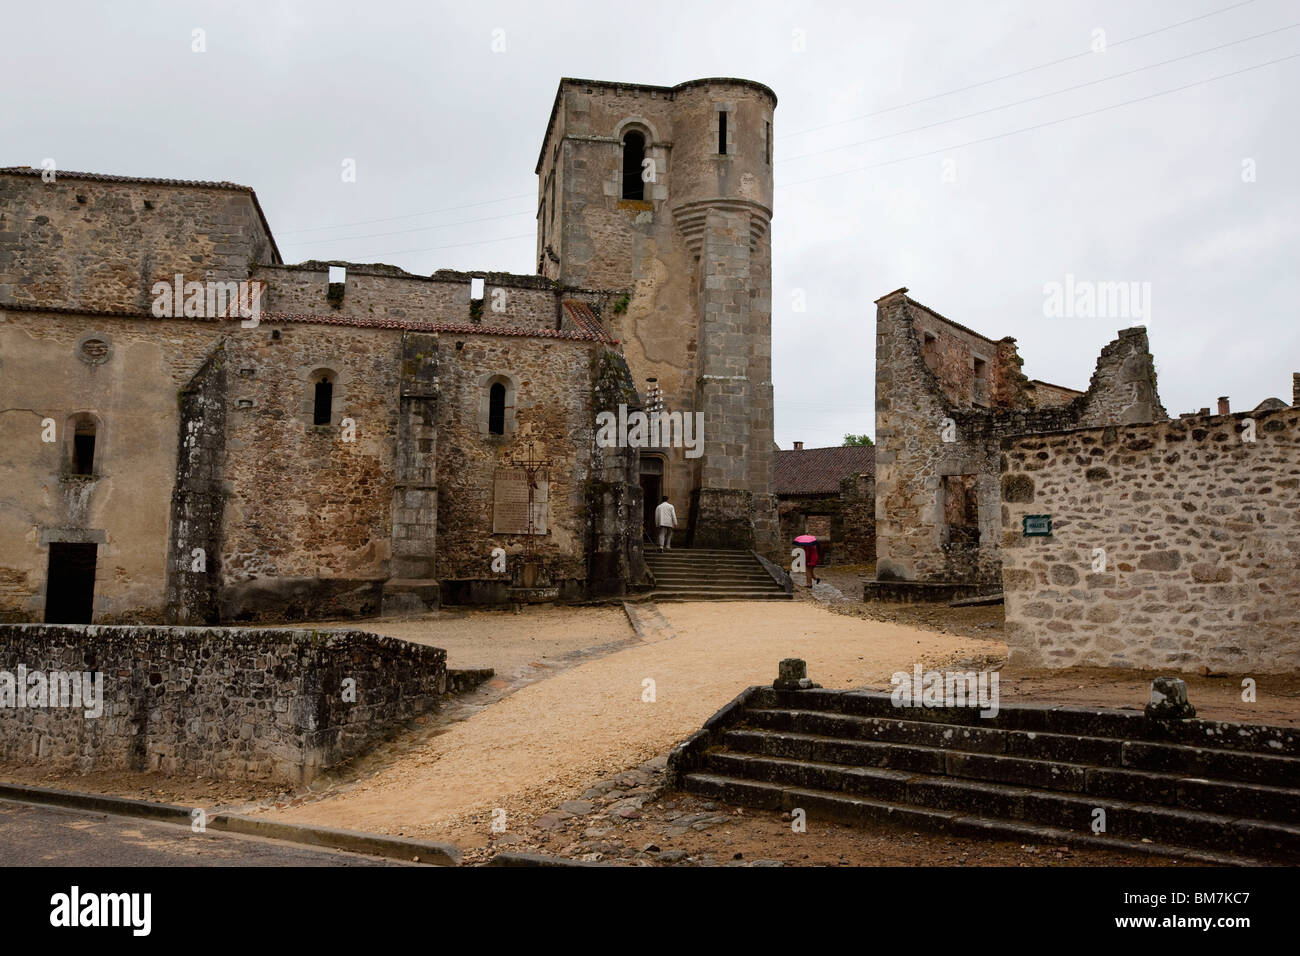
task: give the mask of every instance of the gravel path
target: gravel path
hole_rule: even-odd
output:
[[[487,843],[495,807],[506,810],[506,820],[530,821],[562,801],[579,796],[594,779],[635,766],[668,750],[746,686],[772,681],[781,657],[806,658],[812,679],[832,688],[886,682],[893,671],[958,655],[1003,653],[1002,644],[844,616],[805,602],[702,602],[659,606],[668,627],[655,629],[650,639],[576,665],[521,689],[435,737],[343,792],[295,807],[267,812],[282,819],[425,838],[448,839],[465,848]],[[440,644],[439,629],[456,626],[456,621],[429,621],[428,642]],[[572,622],[576,629],[595,622],[575,611]]]

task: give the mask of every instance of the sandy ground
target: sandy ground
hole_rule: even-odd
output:
[[[842,616],[814,604],[796,601],[764,603],[705,602],[659,606],[667,626],[650,631],[647,639],[526,686],[429,739],[345,790],[293,807],[266,811],[285,820],[440,839],[471,847],[487,841],[494,809],[504,809],[507,818],[529,819],[584,790],[594,778],[638,764],[668,750],[746,686],[772,681],[780,658],[804,657],[812,678],[828,687],[862,686],[885,681],[894,670],[956,657],[989,657],[1003,654],[1002,644]],[[459,621],[427,621],[421,639],[447,647]],[[450,658],[452,667],[469,663]],[[378,630],[393,633],[380,621]]]
[[[445,610],[408,618],[323,622],[313,627],[348,627],[446,649],[449,668],[462,669],[492,667],[499,677],[510,678],[541,662],[549,665],[565,662],[599,647],[617,647],[637,639],[621,607],[567,607],[555,605],[537,605],[521,611]]]

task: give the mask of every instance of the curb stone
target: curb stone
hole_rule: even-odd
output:
[[[356,831],[292,824],[232,814],[218,813],[210,816],[207,822],[208,829],[253,836],[410,862],[417,857],[420,863],[444,866],[458,866],[461,861],[460,851],[454,845]],[[0,798],[28,803],[52,805],[148,819],[178,825],[190,825],[192,808],[113,796],[0,783]]]

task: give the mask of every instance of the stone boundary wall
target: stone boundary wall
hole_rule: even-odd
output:
[[[1105,666],[1191,670],[1204,666],[1233,673],[1290,672],[1300,667],[1300,408],[1285,408],[1270,412],[1193,418],[1150,424],[1087,429],[1004,440],[1002,444],[1003,559],[1007,641],[1013,664],[1032,667]],[[1052,515],[1051,537],[1023,537],[1022,518],[1031,513]],[[1105,549],[1105,571],[1093,571],[1097,548]],[[1253,419],[1256,442],[1243,441],[1243,433]]]
[[[265,629],[7,624],[0,625],[0,761],[52,769],[145,771],[302,784],[329,767],[357,755],[397,730],[404,721],[436,708],[447,682],[446,651],[354,630]],[[20,665],[28,671],[101,672],[103,714],[87,718],[84,707],[16,707],[4,694],[5,674],[17,676]],[[355,702],[345,701],[344,680],[355,681]]]

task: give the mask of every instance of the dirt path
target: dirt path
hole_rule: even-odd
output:
[[[955,657],[1003,654],[1003,644],[838,615],[804,602],[741,603],[703,602],[660,606],[669,627],[654,629],[651,639],[573,666],[546,680],[529,685],[449,729],[343,792],[293,808],[267,812],[285,820],[449,840],[467,848],[487,842],[494,808],[504,808],[508,819],[528,820],[584,790],[591,780],[662,754],[746,686],[771,681],[781,657],[806,658],[811,678],[829,687],[853,687],[886,681],[894,670]],[[429,622],[428,642],[444,645],[438,622]]]

